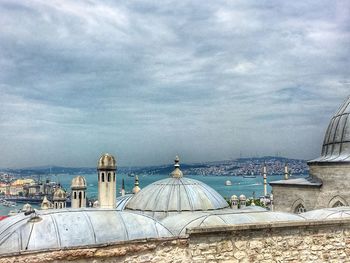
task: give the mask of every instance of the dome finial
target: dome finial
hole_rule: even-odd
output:
[[[175,178],[179,178],[183,177],[183,173],[182,172],[179,168],[180,166],[179,162],[180,162],[179,156],[177,154],[174,161],[175,162],[174,167],[175,167],[174,171],[170,174],[171,176],[171,177]]]
[[[135,177],[134,187],[132,191],[135,195],[136,194],[142,189],[139,187],[139,179],[137,175]]]

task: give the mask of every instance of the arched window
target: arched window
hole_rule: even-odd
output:
[[[79,192],[79,197],[80,201],[82,198],[82,194],[83,193]]]
[[[104,174],[105,173],[100,174],[102,175],[102,182],[104,182],[105,181]]]
[[[74,193],[74,199],[78,198],[77,197],[77,195],[75,191]]]
[[[113,179],[115,183],[116,180],[116,173],[114,171]]]
[[[340,201],[338,201],[340,200],[336,201],[332,207],[340,207],[345,205]]]
[[[301,214],[300,213],[306,212],[306,211],[305,207],[301,204],[299,204],[295,209],[295,211],[293,211],[297,214]]]
[[[83,193],[83,198],[85,198],[85,190]]]
[[[111,173],[108,173],[108,179],[107,177],[108,180],[106,181],[110,182],[111,180]]]

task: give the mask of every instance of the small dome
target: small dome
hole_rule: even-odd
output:
[[[316,162],[350,162],[350,99],[350,95],[347,99],[338,110],[336,114],[332,118],[330,122],[324,138],[322,150],[321,157],[314,160],[310,161],[310,163]]]
[[[66,200],[66,193],[62,188],[58,188],[54,193],[53,198],[54,201],[61,201]]]
[[[74,189],[86,189],[87,184],[86,183],[86,179],[82,176],[78,176],[72,179],[71,188]]]
[[[98,169],[103,170],[107,169],[111,170],[115,170],[116,168],[116,161],[113,155],[111,155],[107,153],[104,153],[100,158],[98,162]]]
[[[242,195],[239,196],[239,200],[241,201],[245,201],[246,200],[246,196],[242,194]]]
[[[32,206],[28,203],[24,204],[26,205],[23,205],[22,211],[25,212],[29,212],[33,210]]]
[[[238,200],[238,197],[236,195],[232,195],[231,198],[231,200]]]
[[[99,206],[99,202],[97,199],[93,204],[93,208],[98,208]]]

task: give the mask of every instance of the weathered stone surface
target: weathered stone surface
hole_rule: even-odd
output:
[[[318,262],[350,262],[350,220],[345,222],[332,221],[325,226],[320,223],[309,223],[305,225],[281,224],[274,227],[254,227],[254,231],[249,227],[241,227],[223,232],[212,232],[208,231],[198,232],[194,235],[190,235],[186,238],[176,238],[165,240],[146,240],[126,242],[120,244],[108,245],[95,248],[86,248],[49,251],[37,253],[24,253],[20,255],[4,257],[0,258],[0,263],[30,263],[49,262],[100,263],[119,263],[123,262],[150,263],[160,262],[185,263],[193,262],[197,263],[222,262],[226,263],[247,262],[265,263]],[[289,231],[292,226],[294,231]]]

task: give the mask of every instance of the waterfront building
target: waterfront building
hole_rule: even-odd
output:
[[[98,204],[100,208],[116,209],[116,162],[115,157],[107,153],[101,156],[98,162]]]
[[[308,162],[310,170],[309,177],[293,179],[288,178],[288,171],[286,166],[285,176],[285,180],[270,182],[274,196],[274,209],[277,211],[283,211],[297,213],[323,208],[328,208],[340,206],[348,206],[350,203],[349,179],[350,173],[350,98],[349,96],[331,119],[324,137],[322,148],[321,156]]]
[[[85,178],[82,176],[78,176],[72,179],[71,188],[71,207],[73,208],[77,208],[86,207],[86,190],[87,186]]]

